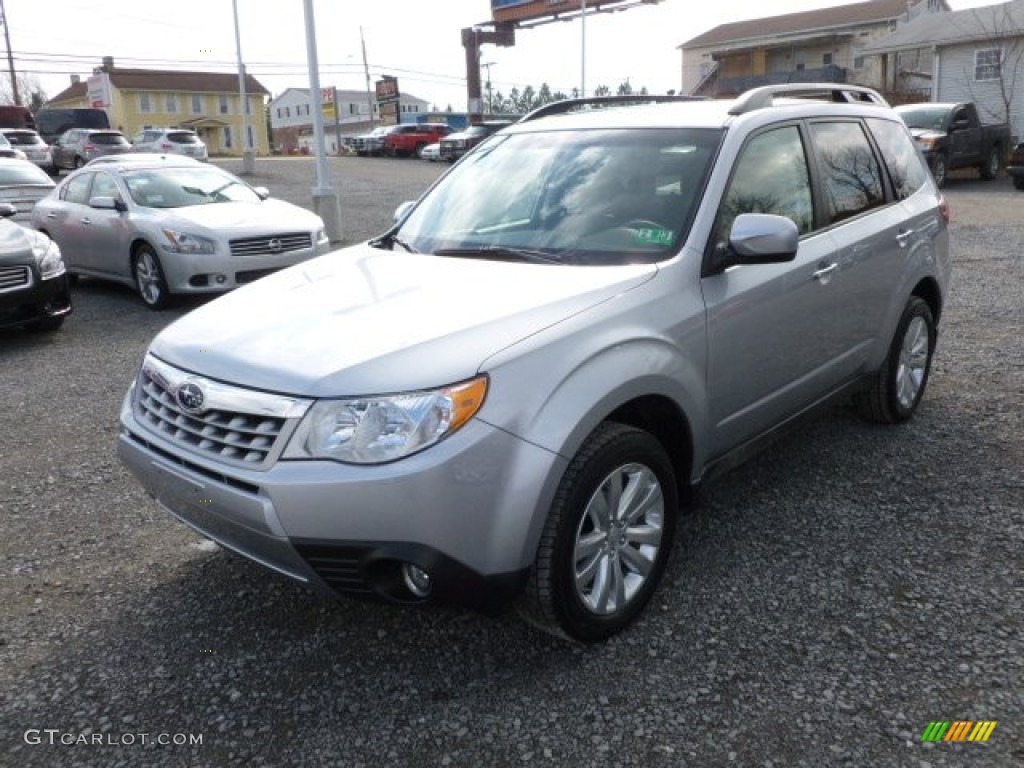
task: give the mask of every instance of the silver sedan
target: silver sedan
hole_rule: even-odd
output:
[[[172,294],[222,293],[284,267],[296,264],[330,250],[322,218],[298,206],[269,198],[268,189],[251,186],[224,170],[187,159],[175,163],[166,158],[155,162],[109,163],[85,167],[71,174],[33,208],[32,224],[59,244],[70,274],[101,278],[133,286],[150,309],[164,308]]]

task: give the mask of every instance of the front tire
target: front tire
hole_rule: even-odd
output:
[[[605,421],[585,441],[563,475],[544,528],[521,607],[523,618],[547,632],[587,643],[603,640],[627,627],[644,608],[659,583],[670,555],[678,509],[678,500],[673,467],[662,445],[649,433],[621,424]]]
[[[936,341],[936,329],[931,309],[923,299],[913,295],[908,302],[900,319],[885,362],[867,389],[854,395],[854,403],[862,417],[869,421],[890,424],[905,422],[912,416],[921,401],[926,387]]]
[[[132,261],[133,273],[138,293],[143,302],[152,310],[159,310],[166,307],[170,298],[170,294],[159,259],[153,249],[147,245],[141,245],[136,250]]]

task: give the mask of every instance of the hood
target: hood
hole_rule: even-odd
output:
[[[280,200],[269,199],[259,202],[239,202],[198,205],[175,209],[159,210],[162,225],[177,227],[199,226],[229,236],[257,236],[292,231],[312,231],[322,228],[323,224],[319,217],[309,211]],[[254,225],[254,220],[267,222],[264,226]]]
[[[279,393],[309,397],[331,397],[417,390],[450,384],[476,375],[482,362],[497,351],[646,282],[657,272],[657,265],[588,267],[514,263],[381,251],[364,244],[321,256],[253,283],[202,306],[170,325],[153,341],[151,352],[170,364],[221,381]]]

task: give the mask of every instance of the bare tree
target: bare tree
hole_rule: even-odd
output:
[[[17,74],[17,86],[22,103],[34,111],[41,107],[48,99],[47,95],[35,77],[30,75]],[[14,104],[13,91],[11,85],[10,74],[0,74],[0,104]]]
[[[1013,106],[1018,90],[1018,85],[1024,83],[1024,18],[1017,7],[1018,13],[1014,13],[1014,7],[1021,4],[1011,2],[1000,5],[971,9],[970,14],[974,31],[980,31],[980,37],[976,38],[976,45],[985,47],[995,55],[990,63],[977,63],[969,70],[964,70],[962,83],[983,118],[999,122],[1012,122]],[[995,111],[991,106],[991,100],[983,96],[990,91],[979,86],[976,69],[980,66],[990,67],[994,77],[985,81],[998,94],[1000,109]]]

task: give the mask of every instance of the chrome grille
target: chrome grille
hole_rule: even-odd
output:
[[[32,279],[32,274],[29,266],[9,266],[5,267],[0,267],[0,293],[22,289],[31,285]]]
[[[150,431],[194,454],[230,464],[255,469],[266,469],[279,455],[297,420],[310,404],[306,401],[231,387],[187,374],[149,356],[144,364],[137,380],[134,407],[136,419]],[[195,385],[205,392],[203,404],[207,407],[188,413],[179,401],[182,384]]]
[[[248,256],[277,254],[292,251],[312,248],[312,235],[308,232],[302,233],[291,233],[230,240],[230,248],[232,256]]]

